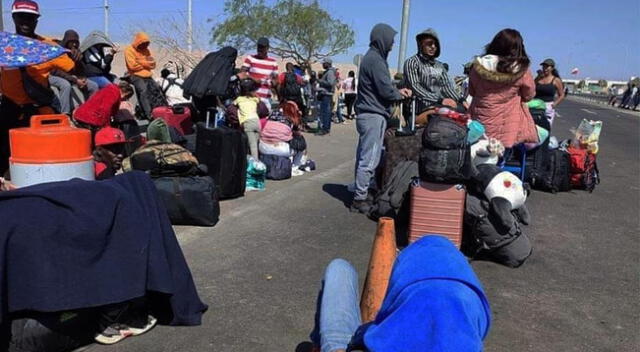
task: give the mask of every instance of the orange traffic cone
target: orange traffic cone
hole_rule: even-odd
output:
[[[394,261],[395,261],[397,250],[396,245],[395,226],[393,218],[383,217],[379,219],[377,232],[374,241],[360,305],[363,324],[374,320],[381,306],[386,293]]]

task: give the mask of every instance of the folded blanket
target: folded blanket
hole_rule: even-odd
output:
[[[152,300],[156,306],[151,310],[162,310],[168,312],[164,322],[173,325],[200,325],[202,315],[207,309],[198,296],[192,277],[163,205],[159,202],[154,185],[149,177],[141,172],[129,172],[107,181],[85,181],[77,179],[65,182],[42,184],[13,191],[0,193],[0,293],[0,323],[6,322],[7,314],[24,310],[47,312],[93,307],[125,301],[152,293],[160,293],[164,300]]]

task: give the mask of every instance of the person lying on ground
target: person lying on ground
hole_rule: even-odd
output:
[[[97,132],[94,139],[95,146],[94,155],[96,179],[101,180],[112,178],[122,169],[122,165],[125,145],[127,141],[124,132],[120,129],[109,127],[104,127]]]
[[[416,113],[419,114],[436,106],[442,104],[443,99],[451,99],[463,105],[463,97],[457,88],[450,76],[447,69],[443,63],[437,60],[441,53],[441,45],[437,33],[432,29],[427,29],[416,36],[418,48],[418,53],[405,61],[404,66],[404,76],[407,87],[413,91],[416,98]]]
[[[85,73],[88,79],[96,83],[100,89],[113,82],[115,77],[111,72],[111,66],[115,56],[118,52],[119,48],[110,40],[106,34],[100,31],[93,31],[83,40],[80,46],[80,50],[82,53],[82,61]]]
[[[445,236],[425,236],[402,251],[394,263],[386,295],[374,321],[362,325],[358,299],[358,276],[353,266],[343,259],[335,259],[327,267],[318,303],[319,311],[316,317],[316,326],[310,337],[321,352],[371,351],[435,352],[439,351],[476,352],[483,350],[483,342],[490,329],[491,315],[489,303],[481,284],[467,260]]]
[[[61,113],[70,114],[73,108],[72,90],[72,86],[77,86],[82,92],[87,99],[98,91],[99,87],[95,82],[88,80],[84,71],[84,66],[82,62],[82,54],[79,49],[80,42],[78,33],[74,30],[67,30],[59,44],[70,52],[66,53],[74,62],[75,65],[72,71],[67,72],[57,69],[53,71],[49,77],[49,83],[59,89],[59,97],[61,105]]]
[[[107,85],[74,111],[73,116],[74,121],[78,127],[87,128],[95,132],[98,129],[109,125],[112,119],[119,111],[121,103],[130,99],[133,95],[133,89],[129,83],[122,81],[117,85],[113,84]]]

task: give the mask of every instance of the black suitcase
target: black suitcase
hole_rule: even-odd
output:
[[[240,131],[226,127],[218,127],[210,128],[207,123],[197,123],[196,148],[195,155],[199,162],[206,165],[208,170],[208,175],[212,177],[218,188],[218,193],[221,199],[237,198],[243,196],[245,192],[246,181],[247,155],[248,141],[246,135]]]
[[[218,193],[212,178],[207,176],[187,176],[185,177],[165,177],[155,178],[154,182],[161,200],[165,206],[172,224],[177,225],[213,226],[218,222],[220,213]]]

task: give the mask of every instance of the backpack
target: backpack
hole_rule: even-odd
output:
[[[292,175],[292,163],[290,158],[288,157],[274,155],[260,154],[260,160],[266,165],[266,179],[275,180],[279,180],[290,179]]]
[[[544,191],[549,191],[553,193],[570,191],[571,187],[570,178],[571,162],[569,153],[567,151],[560,149],[550,150],[548,166],[545,171],[539,182],[536,182],[535,187]]]
[[[588,152],[586,149],[581,149],[572,147],[568,147],[568,152],[570,156],[571,164],[571,169],[570,182],[572,187],[587,190],[590,194],[594,190],[596,185],[600,183],[599,172],[596,161],[596,155]]]
[[[294,73],[285,73],[284,86],[282,92],[284,99],[288,100],[292,100],[296,98],[300,97],[301,93],[300,88],[301,88],[297,80],[297,75]]]
[[[162,91],[165,96],[167,92],[172,86],[177,85],[180,89],[184,89],[183,88],[182,84],[178,83],[176,78],[167,78],[163,80],[161,88],[162,87],[164,86],[164,82],[166,81],[169,83],[166,87],[162,88]]]
[[[470,146],[467,140],[467,127],[457,123],[447,117],[433,116],[429,120],[428,124],[422,136],[422,148],[419,158],[419,171],[421,179],[428,182],[445,183],[455,184],[458,183],[463,183],[468,180],[472,173]]]
[[[198,161],[187,149],[175,144],[152,140],[138,149],[123,164],[124,171],[138,170],[145,171],[149,171],[152,177],[171,176],[190,176],[199,174]]]

